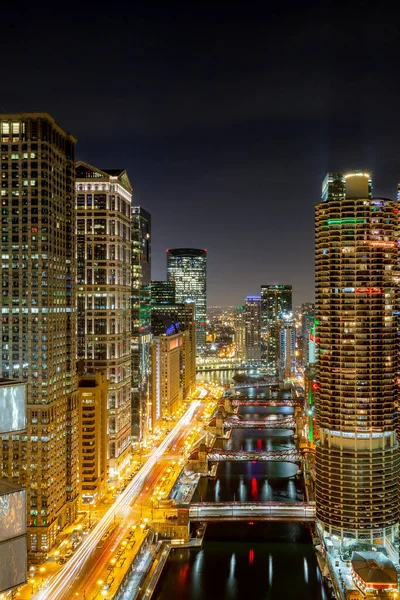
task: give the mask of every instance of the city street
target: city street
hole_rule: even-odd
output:
[[[111,597],[115,592],[138,551],[152,518],[162,518],[165,513],[160,504],[167,496],[182,468],[184,451],[188,450],[200,431],[199,420],[206,408],[206,404],[194,399],[189,405],[185,413],[165,437],[158,446],[151,451],[145,463],[125,489],[106,510],[103,516],[96,512],[91,515],[92,523],[99,518],[97,523],[86,536],[65,565],[59,565],[53,560],[51,568],[48,569],[49,560],[45,565],[45,574],[42,585],[40,577],[35,579],[33,584],[26,585],[20,592],[21,600],[33,598],[37,600],[69,600],[76,597],[86,600]],[[208,392],[203,388],[199,397],[205,398]],[[82,522],[87,523],[88,514]]]

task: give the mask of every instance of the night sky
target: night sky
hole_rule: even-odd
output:
[[[126,167],[134,189],[134,202],[152,213],[153,279],[165,279],[165,249],[169,247],[207,247],[209,304],[241,304],[246,295],[258,293],[260,284],[275,283],[293,284],[295,304],[314,300],[313,207],[319,200],[322,179],[328,170],[370,169],[374,176],[374,195],[394,197],[400,177],[400,43],[398,14],[387,12],[384,1],[374,7],[366,2],[289,2],[256,3],[133,3],[84,4],[64,3],[65,15],[54,5],[8,3],[1,8],[0,105],[3,112],[46,111],[78,138],[77,158],[102,168]]]

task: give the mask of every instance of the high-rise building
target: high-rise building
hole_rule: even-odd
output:
[[[78,499],[77,393],[76,366],[75,255],[74,162],[75,137],[65,132],[48,113],[0,114],[2,234],[2,317],[1,328],[2,350],[1,377],[21,380],[27,383],[27,431],[22,435],[14,435],[12,443],[3,438],[2,476],[29,489],[27,500],[28,524],[28,548],[30,552],[45,553],[53,546],[59,531],[76,519]]]
[[[108,417],[107,408],[109,383],[106,377],[106,371],[98,371],[94,373],[88,373],[79,377],[78,386],[80,418],[79,446],[80,466],[79,470],[80,498],[82,505],[96,502],[103,496],[107,489],[107,454],[108,448],[107,431]]]
[[[131,220],[132,264],[132,326],[131,349],[132,377],[132,434],[137,439],[145,441],[147,433],[150,427],[151,415],[151,284],[151,215],[140,206],[133,206]]]
[[[115,480],[130,462],[131,418],[131,369],[130,346],[131,318],[131,230],[130,225],[132,188],[125,169],[100,169],[79,161],[76,166],[77,253],[78,355],[86,373],[105,371],[109,383],[107,405],[107,449],[108,479]]]
[[[171,335],[165,334],[153,337],[152,344],[152,421],[153,427],[160,419],[171,416],[177,411],[181,404],[183,397],[183,381],[182,383],[184,337],[189,335],[189,331],[184,332],[171,332]]]
[[[25,582],[27,577],[27,544],[26,535],[27,517],[26,500],[27,492],[21,485],[0,478],[0,507],[1,511],[0,526],[0,593],[15,588]],[[26,425],[26,385],[21,382],[8,379],[0,379],[0,434],[5,442],[14,440],[14,435],[25,433]]]
[[[246,353],[246,361],[259,362],[261,359],[261,337],[260,339],[261,300],[261,296],[247,296],[245,304],[245,331]]]
[[[165,304],[170,305],[175,304],[175,281],[151,281],[151,304],[159,305],[160,304]]]
[[[183,389],[183,398],[185,398],[194,390],[196,378],[196,333],[195,310],[195,304],[185,303],[183,304],[170,304],[172,305],[161,304],[152,306],[152,334],[155,336],[166,335],[170,335],[174,333],[187,332],[189,333],[183,337],[183,362],[184,366],[182,379]]]
[[[329,537],[332,544],[340,543],[342,549],[356,540],[367,543],[384,543],[386,539],[393,540],[396,532],[399,513],[398,490],[399,454],[396,436],[397,414],[397,329],[394,312],[398,292],[396,278],[398,247],[398,203],[392,200],[371,198],[370,174],[363,172],[353,172],[336,178],[344,182],[345,195],[325,195],[316,208],[316,299],[318,348],[317,387],[317,408],[319,432],[316,454],[316,502],[317,518],[324,536]]]
[[[278,317],[283,313],[288,313],[292,311],[292,285],[279,285],[271,284],[271,285],[261,285],[261,334],[262,360],[265,365],[276,372],[278,368],[278,332],[277,325]]]
[[[296,334],[294,318],[292,313],[282,313],[277,320],[278,342],[278,375],[280,379],[286,379],[295,376],[296,372]]]
[[[245,306],[241,305],[236,308],[234,320],[235,326],[235,331],[234,335],[236,351],[236,356],[239,361],[246,361],[246,321],[245,317],[246,315]]]
[[[188,248],[167,249],[167,280],[175,282],[176,290],[176,302],[179,303],[187,302],[195,304],[196,331],[196,339],[197,353],[200,354],[205,350],[206,336],[207,300],[206,274],[207,256],[207,250]]]
[[[301,360],[303,367],[306,367],[309,362],[314,362],[312,341],[311,338],[314,324],[315,314],[315,307],[314,303],[303,303],[301,306]]]

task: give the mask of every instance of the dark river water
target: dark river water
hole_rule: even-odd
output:
[[[330,597],[321,579],[311,540],[312,535],[309,528],[298,524],[258,522],[250,523],[237,522],[233,523],[214,523],[207,526],[203,547],[198,550],[177,549],[172,551],[153,596],[153,600],[287,600],[328,600]],[[304,495],[302,479],[297,476],[298,466],[292,463],[232,462],[220,462],[215,478],[201,478],[192,501],[275,501],[290,502],[303,501]],[[229,440],[219,440],[219,446],[227,449],[242,450],[282,449],[294,446],[293,432],[289,430],[234,429]],[[289,415],[294,411],[290,408],[240,407],[240,418],[255,420],[273,419],[282,414]],[[251,395],[260,394],[261,389],[250,390]]]

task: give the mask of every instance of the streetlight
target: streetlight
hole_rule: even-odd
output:
[[[32,595],[34,594],[34,590],[35,578],[34,580],[33,578],[29,580],[29,582],[31,585],[31,593]]]
[[[41,581],[43,585],[44,577],[45,567],[41,567],[40,569],[41,575]]]

